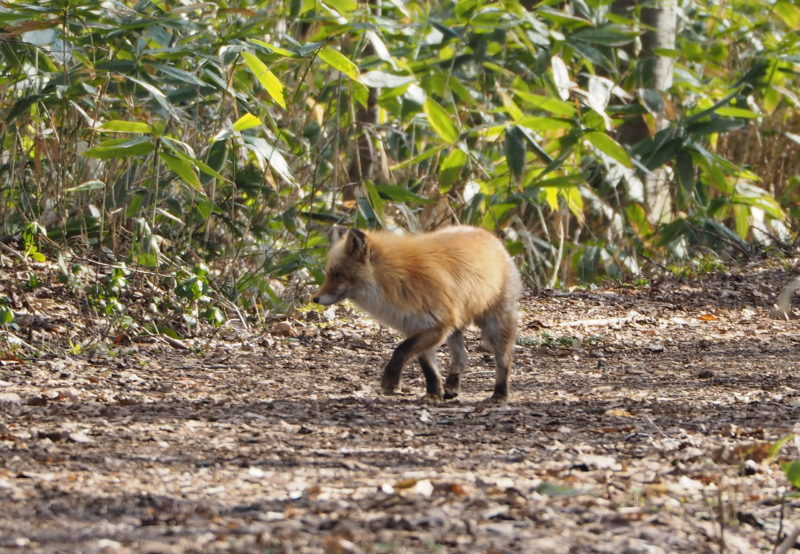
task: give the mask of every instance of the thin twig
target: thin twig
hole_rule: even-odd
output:
[[[775,550],[775,554],[786,554],[787,552],[795,547],[797,540],[800,535],[800,526],[796,526],[785,538],[778,546]]]

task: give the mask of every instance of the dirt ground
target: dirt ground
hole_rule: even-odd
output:
[[[766,313],[789,275],[783,271],[750,269],[733,275],[664,281],[651,286],[529,292],[523,301],[510,404],[483,406],[493,384],[493,362],[473,331],[469,333],[470,366],[460,398],[437,405],[419,404],[424,388],[419,367],[406,368],[401,396],[378,396],[380,372],[398,338],[345,305],[273,324],[269,333],[239,331],[183,341],[188,350],[154,340],[69,356],[27,360],[8,354],[0,366],[0,550],[34,552],[456,552],[596,552],[619,553],[696,552],[769,552],[800,523],[800,510],[780,464],[800,457],[797,444],[789,440],[776,458],[768,455],[772,443],[794,432],[800,412],[797,365],[800,323],[770,319]],[[45,340],[48,334],[69,333],[71,322],[62,316],[51,327],[34,330],[26,340]]]

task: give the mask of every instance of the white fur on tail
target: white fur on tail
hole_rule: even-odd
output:
[[[797,277],[789,281],[780,295],[776,303],[776,307],[770,312],[771,317],[778,319],[792,319],[791,306],[791,301],[795,292],[800,289],[800,277]]]

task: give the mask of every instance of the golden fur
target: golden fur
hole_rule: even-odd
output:
[[[382,231],[350,231],[332,246],[326,265],[326,279],[314,300],[326,305],[348,297],[378,320],[401,332],[413,342],[396,351],[387,373],[393,373],[412,357],[420,356],[424,371],[436,374],[435,363],[432,351],[449,337],[453,338],[451,345],[463,349],[462,329],[473,321],[483,329],[485,338],[493,349],[498,360],[498,377],[506,380],[515,335],[516,319],[516,304],[520,291],[520,278],[512,260],[499,240],[489,232],[475,227],[457,226],[429,233],[399,235]],[[466,356],[459,352],[454,356],[461,365],[465,364]],[[384,382],[384,389],[393,384]]]

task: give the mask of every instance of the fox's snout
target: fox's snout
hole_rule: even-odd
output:
[[[345,295],[341,287],[333,283],[328,278],[322,285],[319,290],[316,291],[312,297],[312,302],[326,306],[333,304],[343,299]]]
[[[326,294],[322,294],[321,292],[317,292],[312,298],[312,302],[325,306],[331,305],[337,302],[342,299],[342,295]]]
[[[339,300],[338,298],[333,295],[323,295],[321,296],[316,296],[312,299],[316,303],[326,306],[333,304]]]

